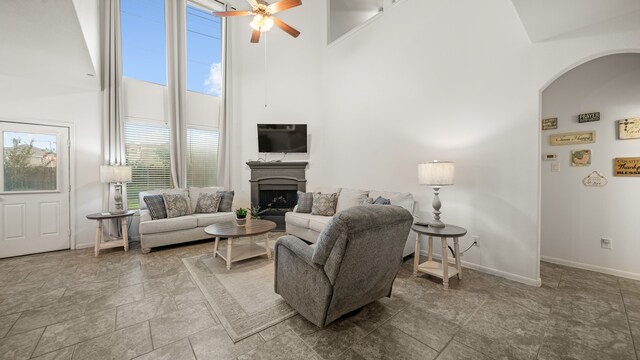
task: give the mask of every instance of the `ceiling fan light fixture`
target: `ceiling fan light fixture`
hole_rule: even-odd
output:
[[[262,14],[258,14],[256,15],[255,15],[251,23],[250,24],[251,28],[252,28],[257,31],[264,32],[268,31],[272,28],[274,24],[274,20],[269,16],[263,16]]]

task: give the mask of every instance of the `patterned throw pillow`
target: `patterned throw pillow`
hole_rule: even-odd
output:
[[[368,197],[362,201],[360,205],[370,205],[374,203],[374,199],[370,197]]]
[[[190,210],[189,201],[188,197],[184,194],[177,194],[163,193],[163,197],[167,214],[167,218],[173,218],[188,215],[190,214]]]
[[[218,212],[231,212],[232,210],[232,206],[234,195],[234,191],[218,191],[217,194],[220,194],[222,198],[221,199],[218,209]]]
[[[167,218],[167,215],[165,207],[164,200],[162,195],[146,195],[143,199],[148,209],[153,220],[162,219]]]
[[[311,214],[313,215],[332,216],[335,214],[336,204],[337,206],[338,193],[329,194],[313,193],[313,202]]]
[[[378,196],[373,203],[373,204],[380,205],[390,205],[391,203],[390,199],[387,199],[380,196]]]
[[[222,195],[217,193],[200,193],[198,198],[196,207],[194,213],[217,213],[222,197]]]
[[[311,192],[307,193],[299,191],[297,193],[298,196],[296,213],[310,213],[312,212],[313,204],[313,195],[315,195]]]

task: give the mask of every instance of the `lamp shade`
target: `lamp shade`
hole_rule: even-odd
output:
[[[106,183],[126,183],[132,181],[132,169],[130,166],[110,165],[101,165],[100,168],[100,174],[101,182]]]
[[[418,164],[418,172],[419,184],[424,185],[439,186],[454,185],[454,173],[455,167],[453,162],[449,161],[436,161]]]

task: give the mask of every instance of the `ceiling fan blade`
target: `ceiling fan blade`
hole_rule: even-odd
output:
[[[261,35],[261,32],[258,30],[254,30],[252,33],[251,39],[251,43],[258,43]]]
[[[276,26],[277,26],[295,38],[297,38],[300,34],[300,32],[292,27],[281,20],[277,18],[272,16],[273,19]]]
[[[245,16],[252,15],[252,12],[250,11],[227,11],[223,12],[213,12],[213,15],[216,16],[222,17],[233,16]]]
[[[302,4],[301,0],[282,0],[280,1],[272,4],[267,7],[267,9],[269,13],[274,14],[290,8],[298,6]]]
[[[257,7],[257,2],[254,0],[247,0],[247,1],[253,8]]]

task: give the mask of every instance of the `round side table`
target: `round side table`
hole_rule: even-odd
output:
[[[129,246],[128,241],[128,233],[127,218],[133,216],[135,212],[133,211],[128,211],[121,214],[99,213],[90,214],[86,216],[88,219],[97,220],[95,243],[95,256],[98,256],[101,249],[112,248],[122,246],[124,247],[124,251],[128,251]],[[105,239],[103,232],[103,220],[117,219],[120,223],[121,231],[121,238],[111,238]]]
[[[448,289],[449,278],[457,274],[458,279],[462,279],[462,272],[458,239],[466,234],[467,230],[458,226],[446,224],[444,228],[439,228],[428,226],[423,226],[414,224],[411,229],[417,234],[416,239],[414,259],[413,274],[415,277],[420,272],[426,273],[443,279],[444,290]],[[420,235],[428,235],[428,256],[427,261],[419,264],[420,250]],[[440,237],[442,250],[442,262],[439,263],[432,260],[433,246],[433,237]],[[450,264],[449,265],[447,239],[452,238],[454,243],[455,267]],[[442,265],[447,264],[447,266]]]

